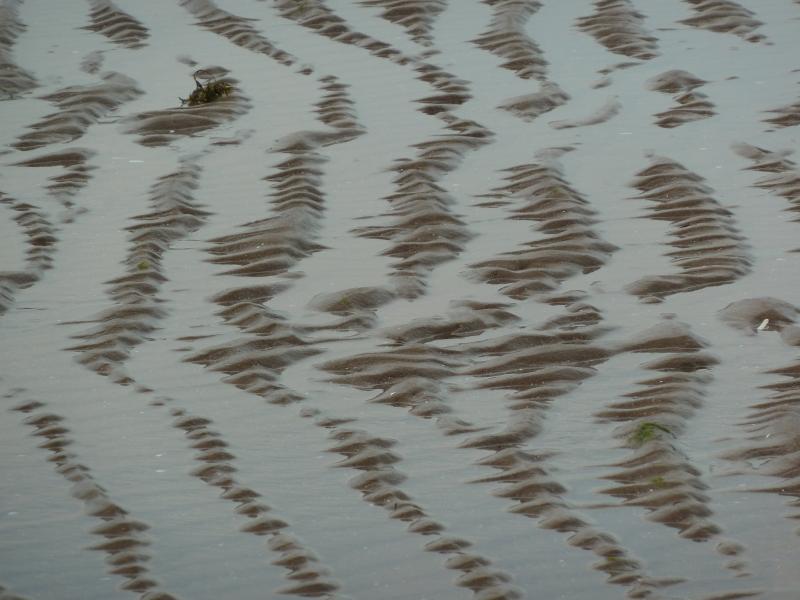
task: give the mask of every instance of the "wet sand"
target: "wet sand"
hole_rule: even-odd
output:
[[[800,3],[790,0],[574,0],[173,0],[169,2],[0,0],[0,600],[290,598],[371,599],[661,598],[790,600],[799,597],[800,520],[800,274],[798,134],[800,130]],[[194,87],[193,76],[230,85],[232,93],[207,105],[181,106]]]

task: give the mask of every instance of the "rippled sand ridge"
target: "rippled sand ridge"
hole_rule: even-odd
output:
[[[791,0],[0,0],[0,577],[0,600],[185,600],[289,598],[435,600],[593,599],[790,600],[800,598],[800,199],[800,2]]]

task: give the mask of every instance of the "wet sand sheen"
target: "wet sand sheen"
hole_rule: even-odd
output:
[[[5,475],[0,488],[0,598],[54,598],[406,598],[792,598],[800,585],[792,566],[798,553],[798,316],[797,170],[797,3],[601,0],[565,4],[531,0],[410,1],[178,0],[166,5],[100,0],[52,10],[41,0],[4,0],[0,6],[0,43],[3,133],[0,230],[14,251],[0,257],[0,447]],[[204,105],[181,106],[195,75],[230,86],[231,94]]]

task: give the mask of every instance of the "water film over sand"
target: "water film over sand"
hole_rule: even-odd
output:
[[[0,600],[186,600],[290,598],[417,600],[613,599],[794,600],[800,597],[800,142],[800,1],[774,0],[0,0]]]

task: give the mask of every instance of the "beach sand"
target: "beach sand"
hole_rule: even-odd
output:
[[[790,600],[800,597],[800,253],[800,171],[796,154],[800,130],[800,2],[787,0],[88,0],[0,0],[0,599],[58,600],[315,598],[475,600],[658,598]],[[195,88],[225,83],[229,92],[209,103],[182,104]]]

